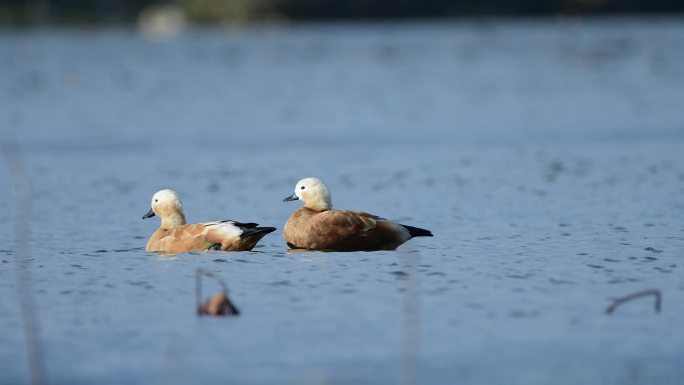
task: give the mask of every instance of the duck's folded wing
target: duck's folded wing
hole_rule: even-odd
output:
[[[240,222],[233,220],[224,220],[216,222],[212,222],[212,224],[228,223],[232,224],[237,227],[242,228],[255,228],[259,225],[256,223],[250,222],[248,223]]]
[[[225,220],[223,221],[211,222],[202,224],[205,228],[205,238],[208,243],[219,244],[223,243],[227,239],[238,239],[243,231],[237,224],[240,222],[229,220]]]
[[[209,244],[208,249],[219,249],[223,251],[250,251],[262,237],[276,229],[273,227],[260,227],[255,223],[244,223],[228,220],[203,224],[205,227],[205,240]]]
[[[342,210],[329,210],[316,215],[310,219],[308,232],[318,237],[340,237],[345,238],[351,236],[363,236],[368,234],[375,230],[377,226],[376,217],[366,213]]]

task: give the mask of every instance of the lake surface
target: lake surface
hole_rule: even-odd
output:
[[[684,373],[684,33],[684,18],[549,20],[275,26],[234,29],[190,29],[172,40],[154,41],[126,29],[0,31],[0,142],[18,144],[9,161],[0,165],[0,384],[28,383],[27,349],[18,293],[33,294],[44,372],[51,384],[228,384],[458,384],[681,384]],[[363,210],[433,231],[435,237],[412,239],[395,251],[364,253],[287,253],[281,227],[299,202],[282,203],[299,178],[316,175],[329,185],[336,208]],[[154,192],[167,186],[180,193],[189,222],[232,219],[279,227],[252,252],[157,255],[144,252],[145,241],[158,225],[158,218],[142,221]],[[234,318],[198,318],[195,313],[195,271],[201,267],[227,280],[231,297],[243,314]],[[652,297],[626,303],[609,316],[603,311],[616,298],[652,287],[663,292],[662,312],[655,314]],[[12,184],[29,179],[30,194],[13,194]],[[220,289],[214,281],[204,281],[204,297]],[[17,288],[16,277],[31,277]]]

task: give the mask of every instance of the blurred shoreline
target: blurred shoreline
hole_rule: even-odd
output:
[[[424,18],[396,18],[372,20],[368,19],[343,19],[323,20],[319,19],[291,20],[283,19],[261,20],[239,23],[197,23],[184,19],[180,24],[183,31],[217,31],[236,32],[248,30],[258,30],[287,28],[310,27],[322,28],[353,25],[362,28],[366,27],[371,28],[380,26],[423,25],[475,25],[496,27],[499,23],[539,23],[543,24],[554,23],[561,25],[575,25],[590,24],[594,22],[612,22],[623,23],[633,21],[658,22],[656,21],[684,22],[684,13],[653,13],[649,14],[613,14],[567,15],[555,15],[551,14],[515,16],[507,15],[471,15],[459,17]],[[12,31],[43,31],[58,30],[67,31],[74,30],[95,31],[99,30],[106,31],[118,30],[125,31],[141,31],[147,23],[139,19],[126,21],[101,23],[70,23],[10,24],[0,23],[0,33],[6,33]]]
[[[172,17],[191,25],[225,25],[340,22],[357,21],[365,22],[468,19],[493,18],[497,19],[551,17],[572,19],[599,16],[617,16],[622,17],[684,15],[684,2],[669,0],[646,1],[642,0],[621,1],[601,0],[528,0],[513,2],[500,0],[478,1],[470,0],[455,2],[443,0],[414,0],[392,1],[370,0],[331,0],[314,2],[302,0],[179,0],[163,2],[148,0],[141,1],[119,0],[7,0],[0,4],[0,26],[33,26],[48,25],[65,26],[124,25],[139,24],[141,19]]]

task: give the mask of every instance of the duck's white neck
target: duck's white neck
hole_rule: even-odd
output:
[[[318,211],[326,211],[331,209],[332,207],[328,202],[322,201],[315,201],[317,202],[310,203],[306,202],[305,207]]]
[[[180,226],[185,225],[186,221],[183,212],[175,212],[170,214],[163,217],[162,219],[160,228],[165,229],[169,229]]]

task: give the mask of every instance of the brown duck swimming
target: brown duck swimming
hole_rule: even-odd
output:
[[[181,202],[175,191],[166,189],[156,192],[152,199],[150,211],[144,215],[143,220],[158,215],[161,219],[161,225],[151,236],[146,247],[146,251],[151,252],[182,253],[180,252],[217,250],[228,251],[250,251],[262,237],[276,229],[272,227],[260,227],[255,223],[242,223],[230,220],[219,221],[195,224],[186,224]]]
[[[419,236],[432,236],[431,231],[420,228],[399,224],[377,216],[363,212],[342,210],[333,210],[329,191],[323,182],[315,178],[305,178],[298,182],[292,195],[284,199],[284,201],[300,200],[304,201],[304,206],[295,211],[289,218],[285,225],[284,232],[284,238],[289,247],[296,249],[322,250],[329,251],[358,251],[393,250],[411,238]]]

